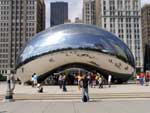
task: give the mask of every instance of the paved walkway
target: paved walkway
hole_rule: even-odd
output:
[[[107,85],[102,89],[94,88],[90,88],[90,97],[95,98],[90,101],[91,102],[84,103],[80,102],[80,96],[81,96],[80,92],[77,88],[77,86],[67,86],[68,92],[63,92],[57,87],[59,86],[44,86],[44,93],[41,94],[37,93],[37,89],[30,86],[28,86],[16,85],[15,93],[14,97],[17,101],[7,103],[2,101],[6,91],[6,84],[4,83],[0,83],[0,113],[149,113],[150,111],[149,106],[150,108],[150,86],[142,86],[133,84],[121,85],[114,85],[110,88],[109,89]],[[60,97],[61,99],[60,101],[59,99]]]
[[[22,102],[2,103],[0,103],[0,113],[149,113],[150,111],[149,106],[150,108],[150,101],[146,101],[140,100],[142,101],[136,100],[134,101],[108,101],[90,102],[86,103],[78,102],[47,102],[43,101],[29,102],[30,101]]]
[[[143,93],[150,93],[150,86],[142,86],[134,84],[126,84],[124,85],[112,85],[111,89],[110,87],[109,89],[107,85],[102,89],[100,89],[96,87],[97,88],[90,88],[89,91],[90,94],[100,94],[105,93],[103,94],[108,93],[140,93],[138,92]],[[44,88],[44,94],[79,94],[82,92],[78,90],[77,86],[67,86],[67,90],[69,91],[65,92],[62,92],[62,90],[60,90],[58,86],[43,86]],[[18,85],[17,83],[14,93],[19,94],[38,94],[36,88],[32,88],[31,86],[26,86]],[[6,92],[7,87],[6,83],[0,83],[0,95],[4,95]]]
[[[67,92],[62,92],[62,90],[60,90],[58,86],[44,86],[44,93],[40,94],[37,92],[37,88],[32,88],[31,86],[27,86],[17,85],[16,86],[14,93],[14,98],[16,101],[25,100],[64,100],[72,100],[76,101],[76,100],[80,101],[81,99],[81,91],[78,90],[77,86],[67,86]],[[134,98],[132,99],[139,98],[150,98],[150,86],[142,86],[134,84],[127,84],[125,85],[112,85],[111,89],[110,87],[109,89],[107,85],[102,89],[96,88],[90,88],[89,91],[90,95],[90,99],[96,101],[94,100],[111,99],[123,99]],[[1,83],[0,86],[0,101],[3,101],[6,91],[6,83]]]

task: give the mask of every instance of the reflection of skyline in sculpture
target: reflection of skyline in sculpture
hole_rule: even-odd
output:
[[[28,65],[29,65],[38,60],[43,58],[49,56],[51,60],[52,59],[53,63],[55,63],[56,67],[55,66],[50,69],[50,68],[44,71],[46,72],[39,72],[39,74],[43,75],[43,74],[60,67],[64,65],[68,65],[74,63],[92,65],[94,67],[108,74],[114,71],[113,73],[118,74],[128,75],[127,79],[128,78],[133,74],[135,65],[134,63],[134,59],[132,54],[126,45],[114,35],[108,32],[98,28],[94,26],[81,24],[63,24],[65,25],[61,25],[51,28],[50,28],[38,34],[29,41],[26,45],[17,61],[18,70],[23,67],[24,68]],[[111,64],[115,67],[106,66],[106,64],[111,63],[107,61],[112,58],[115,63]],[[129,68],[128,72],[127,69],[125,72],[125,67],[129,67]],[[124,69],[122,72],[118,70],[119,68]],[[65,60],[65,58],[66,62],[61,63],[62,61],[61,60]],[[106,58],[107,58],[105,62],[101,61]],[[112,69],[116,67],[116,71]],[[64,58],[63,56],[64,52],[65,53]],[[66,58],[66,54],[68,54],[67,58]],[[56,62],[60,60],[60,61],[60,65],[59,62]],[[49,65],[51,64],[47,64],[45,65]],[[110,67],[110,69],[108,68],[106,67]],[[34,71],[34,67],[32,70]],[[58,57],[59,59],[56,58]],[[102,58],[104,59],[99,59]]]

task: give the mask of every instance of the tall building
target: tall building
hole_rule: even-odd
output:
[[[149,44],[150,46],[150,4],[145,5],[142,9],[142,34],[143,46],[143,50],[145,53],[145,44]]]
[[[101,18],[102,20],[101,15],[102,15],[101,10],[102,12],[101,0],[95,0],[95,10],[96,16],[95,14],[96,21],[96,25],[100,27],[102,26],[102,21]]]
[[[111,32],[117,36],[120,37],[121,40],[126,43],[132,52],[134,56],[136,61],[136,65],[137,69],[143,69],[143,58],[142,47],[141,28],[141,5],[140,0],[95,0],[95,12],[91,11],[93,12],[93,14],[90,14],[89,6],[91,5],[87,4],[85,3],[87,2],[82,2],[84,3],[83,7],[85,7],[82,9],[87,10],[83,12],[84,23],[88,23],[88,17],[92,16],[90,15],[95,15],[96,20],[94,20],[97,26],[101,27]],[[85,0],[83,1],[88,1],[88,3],[92,0]],[[85,13],[86,11],[87,13],[87,14]],[[95,14],[96,12],[96,16]],[[85,18],[86,16],[86,20]]]
[[[101,0],[102,12],[101,16],[102,20],[102,28],[103,28],[113,33],[119,37],[120,37],[120,39],[126,43],[132,52],[135,58],[136,64],[137,69],[142,69],[143,67],[143,58],[142,47],[141,28],[141,4],[140,0],[105,0]]]
[[[0,0],[0,73],[4,74],[8,73],[15,68],[16,60],[17,57],[25,43],[28,39],[44,29],[45,29],[45,8],[44,1],[42,0]]]
[[[68,3],[66,2],[53,2],[51,3],[50,18],[50,25],[51,27],[56,25],[63,24],[67,21],[68,21]]]
[[[144,62],[144,70],[150,69],[150,4],[145,5],[142,9],[142,36],[143,48]]]
[[[83,0],[83,21],[84,23],[89,24],[96,25],[96,17],[95,4],[95,0]]]

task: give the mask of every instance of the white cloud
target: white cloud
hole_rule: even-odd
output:
[[[148,3],[150,4],[150,0],[141,0],[141,5],[143,6]]]

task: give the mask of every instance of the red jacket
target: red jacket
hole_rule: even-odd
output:
[[[140,76],[140,78],[144,78],[145,74],[144,76],[144,73],[141,73]]]

